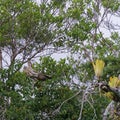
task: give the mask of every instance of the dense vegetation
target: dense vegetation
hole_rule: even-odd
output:
[[[117,0],[55,0],[41,0],[37,3],[31,0],[0,0],[0,120],[102,120],[106,108],[111,101],[100,92],[99,87],[94,86],[96,80],[92,62],[98,59],[102,59],[105,63],[103,74],[98,81],[108,83],[110,76],[118,76],[120,73],[119,65],[120,61],[120,40],[119,31],[120,27],[119,23],[114,22],[114,18],[119,20],[120,14],[120,8],[119,10],[120,2]],[[45,81],[36,80],[26,75],[23,71],[23,67],[29,61],[33,62],[32,67],[36,72],[40,71],[51,76],[52,78]],[[55,53],[58,53],[56,57],[58,57],[60,53],[65,56],[68,52],[68,56],[62,59],[57,60],[51,56]]]

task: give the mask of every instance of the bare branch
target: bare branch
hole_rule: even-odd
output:
[[[78,92],[69,98],[62,102],[60,106],[55,110],[52,112],[52,115],[56,115],[59,111],[60,113],[60,110],[64,103],[65,103],[72,99],[78,95],[79,95],[82,90],[79,90]]]
[[[111,101],[105,110],[104,114],[103,115],[103,119],[101,120],[107,120],[108,116],[109,114],[110,116],[111,110],[113,115],[114,111],[114,101]]]

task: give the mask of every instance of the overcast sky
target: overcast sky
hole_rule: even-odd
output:
[[[119,17],[109,14],[106,18],[106,22],[108,20],[115,25],[113,26],[116,27],[116,32],[119,32],[120,34],[120,29],[119,31],[120,28],[117,29],[117,25],[118,26],[120,27],[120,17],[118,16]],[[61,58],[67,58],[65,57],[70,56],[70,53],[55,53],[51,55],[51,56],[57,60],[59,60]],[[109,37],[110,36],[110,32],[114,32],[112,30],[110,31],[106,29],[104,25],[101,26],[101,31],[103,32],[105,37]],[[3,52],[3,56],[5,60],[7,59],[7,55],[4,53]],[[38,3],[39,3],[44,0],[34,0]],[[8,59],[7,61],[9,61]]]

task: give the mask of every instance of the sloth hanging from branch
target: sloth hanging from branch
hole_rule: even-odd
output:
[[[23,71],[25,74],[33,79],[40,80],[40,81],[44,81],[48,79],[52,79],[52,77],[40,72],[36,72],[36,71],[32,69],[32,65],[30,61],[28,61],[28,66],[24,66]]]

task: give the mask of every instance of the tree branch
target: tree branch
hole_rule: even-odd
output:
[[[114,101],[111,101],[105,110],[104,114],[103,115],[103,119],[101,120],[107,120],[108,116],[111,112],[114,113]]]

